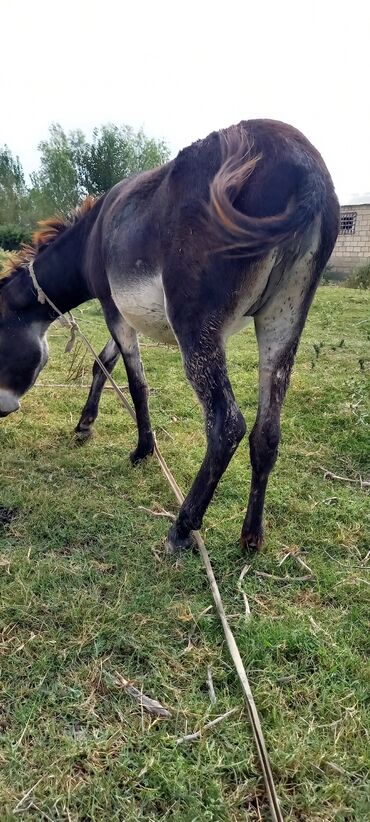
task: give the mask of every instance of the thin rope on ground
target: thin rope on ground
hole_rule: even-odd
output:
[[[274,781],[266,745],[256,705],[246,672],[236,641],[229,625],[218,586],[204,541],[199,531],[194,531],[194,536],[205,567],[212,594],[221,622],[228,648],[245,695],[248,713],[262,770],[273,822],[284,822]],[[112,376],[102,362],[76,320],[69,311],[67,319],[47,296],[39,285],[31,261],[30,266],[30,275],[37,294],[38,300],[42,303],[48,302],[55,312],[64,320],[63,325],[68,325],[71,331],[71,343],[74,342],[77,333],[82,339],[115,391],[121,403],[136,423],[136,414]],[[161,468],[163,474],[173,491],[179,505],[183,504],[184,496],[158,447],[155,437],[154,452]]]

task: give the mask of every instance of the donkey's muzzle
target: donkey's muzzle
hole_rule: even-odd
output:
[[[18,399],[13,393],[7,390],[0,389],[0,418],[5,417],[14,412],[18,410],[20,406]]]

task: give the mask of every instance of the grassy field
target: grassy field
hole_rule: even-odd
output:
[[[133,470],[126,456],[135,443],[135,431],[127,414],[119,409],[112,392],[105,391],[95,437],[81,448],[71,436],[86,394],[77,381],[64,389],[54,385],[66,382],[71,357],[63,353],[67,332],[54,326],[50,333],[51,361],[17,415],[0,422],[1,506],[14,510],[11,522],[0,526],[1,631],[0,784],[0,819],[61,820],[176,820],[180,822],[269,819],[263,784],[239,684],[213,608],[205,572],[197,555],[189,555],[174,564],[164,557],[163,545],[169,521],[149,515],[141,507],[175,510],[171,494],[154,459]],[[206,516],[204,533],[223,597],[249,676],[262,721],[283,812],[286,820],[364,820],[370,818],[368,714],[369,586],[369,494],[358,484],[325,479],[321,466],[349,479],[369,478],[370,292],[324,287],[319,290],[302,341],[283,416],[283,437],[278,464],[271,478],[266,507],[266,540],[263,552],[252,560],[244,584],[252,614],[247,622],[237,580],[246,560],[238,543],[250,475],[247,442],[242,443]],[[201,413],[182,372],[179,352],[143,342],[142,351],[151,391],[152,418],[161,447],[181,487],[187,490],[205,449]],[[230,375],[250,430],[256,409],[257,350],[251,329],[231,340],[229,351]],[[158,699],[172,711],[172,719],[153,721],[122,689],[120,675],[131,680],[149,696]],[[81,323],[98,346],[108,336],[94,304],[84,309]],[[193,742],[176,744],[176,739],[235,706],[234,715]],[[212,672],[218,703],[211,707],[206,682],[208,665]],[[307,574],[293,555],[298,552],[313,574],[308,580],[293,579]],[[89,380],[90,361],[85,358],[83,381]],[[117,372],[122,385],[126,382],[122,368]]]

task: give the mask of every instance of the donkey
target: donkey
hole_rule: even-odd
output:
[[[228,336],[242,329],[253,317],[259,350],[259,400],[257,417],[249,439],[252,476],[249,500],[241,534],[242,545],[251,552],[259,548],[263,537],[263,507],[268,478],[276,460],[280,434],[280,415],[299,339],[321,274],[331,254],[338,233],[339,205],[328,170],[318,152],[298,130],[276,120],[250,120],[214,133],[188,147],[165,165],[121,182],[87,208],[73,223],[55,231],[55,239],[34,249],[33,271],[41,288],[62,313],[94,297],[99,300],[114,343],[109,343],[103,358],[113,367],[118,349],[123,358],[137,418],[138,444],[131,456],[133,464],[153,453],[154,442],[148,407],[148,392],[138,346],[137,332],[180,346],[185,372],[204,409],[207,446],[203,463],[167,537],[168,552],[177,552],[194,546],[193,531],[198,529],[218,483],[247,428],[236,402],[226,368],[225,347]],[[18,409],[20,398],[30,389],[47,359],[46,331],[57,315],[48,303],[40,304],[27,262],[23,259],[0,284],[0,414],[4,416]]]

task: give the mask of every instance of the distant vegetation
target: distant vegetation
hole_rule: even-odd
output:
[[[351,288],[370,289],[370,263],[366,263],[355,270],[345,282],[345,287]]]
[[[330,264],[326,266],[322,275],[322,285],[338,285],[349,288],[362,289],[370,289],[370,263],[366,263],[356,268],[350,275],[346,274],[342,271],[337,270],[332,266]]]
[[[24,172],[19,158],[15,157],[8,146],[0,147],[0,246],[6,250],[14,250],[22,242],[27,242],[38,220],[56,213],[66,215],[88,194],[99,195],[110,188],[123,178],[166,162],[169,156],[169,150],[165,143],[147,137],[142,130],[135,132],[130,126],[124,125],[120,127],[110,124],[95,128],[90,142],[80,129],[66,133],[58,123],[50,126],[48,138],[39,144],[40,162],[39,169],[30,175],[30,184],[26,183]]]
[[[6,261],[7,255],[7,254],[0,246],[0,275]]]

